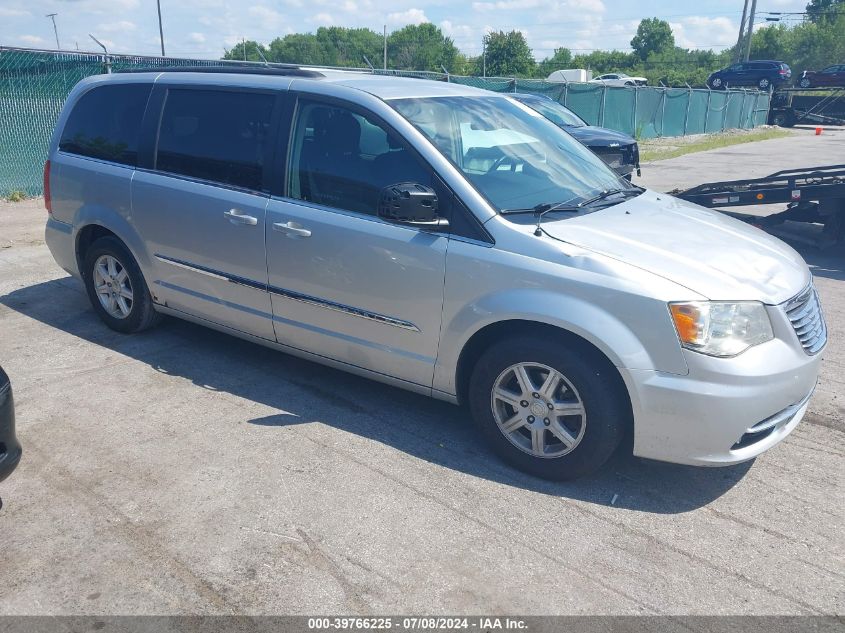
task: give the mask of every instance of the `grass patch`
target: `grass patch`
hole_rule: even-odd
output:
[[[688,154],[731,146],[746,143],[785,137],[793,135],[790,131],[777,128],[769,128],[743,133],[722,133],[714,135],[703,136],[697,139],[668,138],[647,140],[640,143],[641,161],[646,162],[673,158]]]
[[[22,191],[18,190],[12,190],[6,197],[7,202],[20,202],[27,199],[28,197],[26,193]]]

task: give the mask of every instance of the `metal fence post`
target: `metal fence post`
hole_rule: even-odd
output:
[[[668,88],[663,88],[662,92],[661,113],[661,120],[660,133],[659,137],[663,137],[665,130],[665,111],[667,96],[667,92]]]
[[[709,117],[710,108],[712,96],[712,88],[711,90],[708,83],[708,97],[705,115],[703,133],[706,134],[707,132],[707,124]]]
[[[598,126],[603,128],[604,122],[605,110],[606,98],[608,87],[607,85],[602,85],[602,96],[598,120]]]
[[[743,98],[741,106],[740,121],[740,129],[746,129],[744,114],[745,114],[745,107],[747,95],[747,91],[743,91]]]
[[[633,111],[633,134],[636,138],[638,134],[638,121],[637,117],[638,111],[639,87],[640,86],[636,86],[635,91],[635,99]]]
[[[721,131],[724,131],[726,128],[726,124],[729,104],[733,94],[728,90],[725,103],[723,107],[723,119],[721,127]]]
[[[692,90],[691,86],[687,83],[688,92],[687,95],[687,100],[684,120],[683,127],[682,136],[686,136],[688,124],[689,114],[691,105],[692,95]]]
[[[632,119],[631,124],[632,136],[636,134],[636,113],[637,107],[638,93],[639,87],[635,85],[634,89],[635,93],[634,106],[632,109]]]
[[[563,105],[566,106],[567,105],[568,95],[568,81],[565,81],[564,84],[563,101]]]

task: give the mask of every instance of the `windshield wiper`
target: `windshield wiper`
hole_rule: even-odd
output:
[[[548,213],[556,211],[575,212],[579,211],[583,208],[600,201],[613,195],[621,194],[626,195],[638,195],[646,190],[637,186],[632,186],[632,189],[612,189],[606,190],[592,197],[582,201],[575,205],[569,205],[568,202],[551,205],[540,204],[535,207],[535,210],[538,214],[536,227],[534,233],[535,236],[542,236],[541,224],[544,216]]]

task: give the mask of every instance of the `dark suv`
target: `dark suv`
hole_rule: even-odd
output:
[[[755,86],[762,90],[767,90],[773,87],[777,87],[788,82],[791,77],[791,69],[785,62],[771,60],[754,60],[756,61],[739,62],[729,67],[715,72],[710,75],[707,81],[708,86],[713,89],[724,89],[735,86]]]

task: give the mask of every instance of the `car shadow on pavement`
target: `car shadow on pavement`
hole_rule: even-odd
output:
[[[816,248],[804,247],[802,248],[794,245],[809,266],[814,277],[821,277],[841,281],[845,280],[845,256],[835,253],[832,249],[826,250],[820,250]]]
[[[81,284],[67,277],[19,289],[0,297],[0,305],[81,339],[140,361],[167,375],[182,377],[203,388],[227,393],[274,408],[280,413],[244,421],[266,430],[270,441],[274,429],[287,425],[320,423],[379,442],[427,462],[509,486],[600,505],[652,513],[671,514],[692,511],[720,497],[740,481],[751,467],[751,462],[719,469],[687,467],[638,459],[621,449],[599,473],[570,482],[547,482],[511,469],[490,452],[474,431],[468,412],[463,408],[398,389],[269,349],[207,328],[171,318],[149,332],[128,337],[108,329],[93,313]],[[244,427],[233,423],[231,434],[243,433]]]

